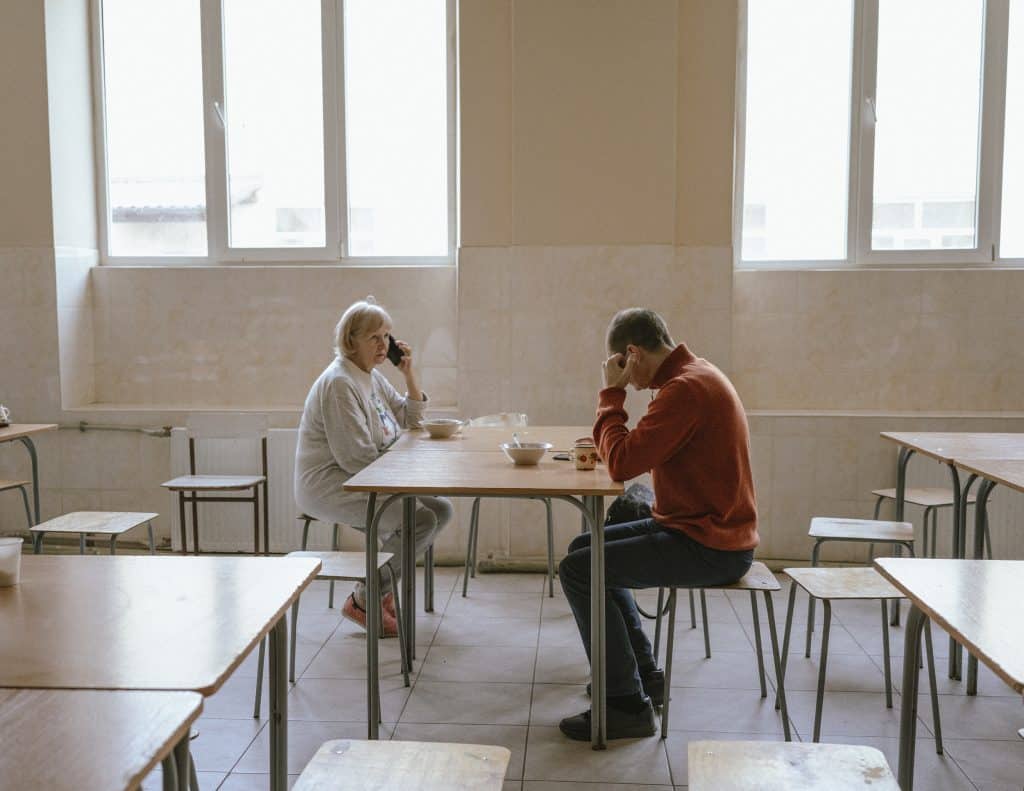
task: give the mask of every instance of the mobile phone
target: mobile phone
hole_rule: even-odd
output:
[[[395,366],[399,366],[404,356],[403,352],[397,344],[393,336],[389,336],[389,347],[387,353],[387,357]]]

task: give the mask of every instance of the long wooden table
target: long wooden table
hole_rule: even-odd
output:
[[[594,629],[591,652],[593,726],[592,742],[595,749],[604,749],[606,726],[605,693],[605,627],[604,552],[603,525],[604,497],[622,494],[623,484],[611,481],[603,464],[594,470],[578,471],[569,461],[555,461],[548,453],[537,466],[516,466],[499,451],[450,451],[395,449],[386,453],[347,481],[345,490],[369,493],[367,516],[367,595],[370,602],[378,601],[376,570],[378,526],[381,513],[395,502],[403,503],[403,589],[406,640],[414,657],[415,635],[415,557],[413,539],[417,495],[517,498],[545,497],[570,503],[581,511],[592,531],[591,572],[591,621]],[[378,609],[372,606],[367,610],[368,656],[368,738],[377,738],[379,714],[376,710]],[[388,496],[378,509],[377,496]]]
[[[983,459],[1024,460],[1024,434],[979,432],[882,432],[880,437],[899,445],[895,506],[897,521],[903,521],[906,483],[906,469],[911,457],[916,454],[926,456],[946,465],[950,473],[954,498],[953,518],[952,557],[966,558],[966,515],[969,492],[977,476],[972,475],[961,485],[959,469],[966,462]],[[951,640],[949,656],[949,676],[958,680],[961,676],[961,647]]]
[[[287,786],[287,633],[284,614],[320,570],[320,561],[310,558],[95,556],[23,556],[20,585],[0,589],[0,687],[73,689],[184,690],[212,696],[262,638],[270,632],[270,750],[271,788],[283,791]]]
[[[921,631],[929,619],[947,632],[974,657],[978,658],[1018,693],[1024,693],[1024,630],[1017,628],[1020,622],[1020,602],[1024,595],[1024,561],[941,559],[880,558],[874,562],[881,574],[912,602],[906,625],[901,704],[899,763],[898,773],[901,790],[912,790],[916,729]]]
[[[41,520],[38,466],[37,454],[32,440],[32,436],[39,433],[56,430],[57,424],[12,424],[0,429],[0,443],[19,441],[28,451],[31,463],[34,513],[34,524],[38,524]]]
[[[83,789],[135,790],[158,762],[163,762],[163,789],[189,789],[188,750],[189,727],[202,711],[202,697],[196,693],[93,690],[0,689],[0,787],[12,789],[46,789],[50,791],[76,791]]]

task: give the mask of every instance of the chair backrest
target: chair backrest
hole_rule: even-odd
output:
[[[528,424],[528,416],[524,413],[498,413],[472,418],[469,422],[469,426],[484,427],[505,427],[509,428],[520,427],[526,427]]]
[[[189,465],[191,474],[196,474],[200,471],[211,473],[215,471],[220,474],[258,474],[267,475],[267,448],[268,420],[265,415],[257,414],[224,412],[220,413],[197,413],[189,416],[186,427],[189,444]]]

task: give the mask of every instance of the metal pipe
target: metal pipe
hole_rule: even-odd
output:
[[[136,432],[155,437],[162,437],[166,438],[171,436],[172,426],[154,427],[124,426],[118,425],[96,424],[90,423],[86,421],[80,421],[77,425],[63,424],[58,424],[59,430],[76,430],[81,432],[92,431],[113,431]]]

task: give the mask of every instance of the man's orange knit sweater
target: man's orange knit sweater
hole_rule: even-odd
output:
[[[649,386],[657,392],[646,413],[631,432],[626,428],[625,391],[619,387],[601,390],[593,436],[613,480],[624,481],[651,471],[655,493],[654,518],[663,527],[679,530],[705,546],[721,550],[749,550],[759,543],[756,506],[750,464],[748,425],[742,403],[728,378],[708,360],[696,357],[681,343],[658,368]]]

